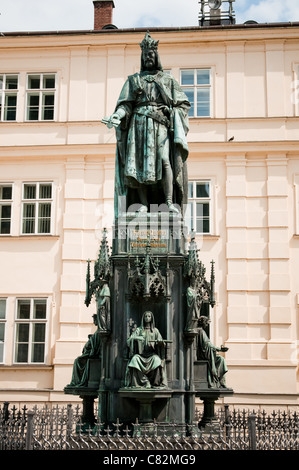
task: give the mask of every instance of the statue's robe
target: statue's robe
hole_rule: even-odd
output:
[[[196,326],[197,328],[197,323],[201,313],[201,306],[202,302],[200,301],[199,300],[197,290],[189,286],[187,290],[187,313],[186,330],[193,330]]]
[[[165,368],[163,340],[158,328],[148,328],[138,327],[131,335],[127,342],[130,354],[130,359],[127,367],[125,385],[128,387],[135,387],[166,386],[167,384]],[[143,336],[144,340],[141,339]],[[158,340],[159,344],[156,343]]]
[[[110,323],[110,289],[107,283],[105,283],[99,291],[97,295],[97,304],[98,302],[97,311],[97,316],[98,326],[100,330],[106,331],[110,331],[111,326]]]
[[[101,343],[100,336],[97,330],[93,335],[89,335],[89,340],[84,346],[81,356],[77,357],[74,362],[71,383],[67,386],[71,386],[82,387],[87,386],[88,382],[89,368],[89,359],[100,358],[101,352]]]
[[[208,379],[209,387],[214,388],[220,388],[225,386],[225,382],[224,375],[228,371],[225,360],[221,355],[217,355],[217,351],[222,350],[213,345],[210,340],[203,328],[199,328],[198,341],[198,359],[208,360]]]

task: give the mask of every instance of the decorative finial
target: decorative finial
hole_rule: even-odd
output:
[[[143,40],[140,44],[141,49],[143,50],[152,49],[157,50],[159,42],[157,39],[157,41],[152,38],[149,33],[149,31],[147,31]]]

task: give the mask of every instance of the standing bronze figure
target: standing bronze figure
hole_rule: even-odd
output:
[[[200,314],[203,299],[201,295],[198,291],[196,280],[193,276],[191,279],[190,285],[187,289],[187,313],[186,326],[185,331],[192,331],[196,330],[198,321]]]
[[[110,331],[111,326],[110,325],[110,289],[107,281],[103,279],[102,285],[96,293],[97,305],[97,318],[99,330],[107,332]]]
[[[170,212],[178,213],[183,211],[183,206],[187,201],[187,168],[188,146],[186,137],[188,130],[188,113],[190,106],[188,99],[175,79],[168,73],[163,72],[158,52],[158,43],[147,33],[141,44],[141,69],[139,73],[129,76],[123,87],[117,103],[115,111],[110,118],[103,121],[110,127],[116,127],[117,144],[115,185],[116,197],[115,215],[118,216],[118,196],[124,196],[128,206],[139,203],[139,212],[148,212],[150,204],[166,204]]]

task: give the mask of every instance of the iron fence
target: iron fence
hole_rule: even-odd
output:
[[[227,405],[217,411],[217,421],[210,433],[197,427],[201,417],[201,412],[197,410],[194,423],[189,424],[177,423],[158,423],[140,424],[137,420],[130,425],[123,425],[118,419],[114,424],[107,425],[98,421],[89,429],[82,422],[82,411],[80,406],[44,406],[40,408],[36,405],[30,410],[25,406],[20,410],[6,402],[0,408],[0,450],[102,450],[111,451],[115,450],[132,451],[136,450],[155,451],[237,450],[299,450],[299,421],[297,412],[288,412],[274,411],[268,415],[265,411],[239,410],[230,411]]]

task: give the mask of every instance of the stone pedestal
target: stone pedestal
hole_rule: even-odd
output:
[[[185,290],[183,271],[186,254],[186,243],[183,223],[180,216],[159,213],[139,215],[127,214],[115,221],[112,257],[113,275],[110,285],[111,295],[111,336],[107,339],[106,350],[108,357],[108,367],[100,393],[101,407],[101,421],[112,421],[118,418],[123,422],[132,422],[137,410],[142,419],[155,419],[159,421],[172,420],[185,423],[186,417],[186,392],[189,371],[186,370],[186,347],[183,336],[185,317],[185,298],[183,294]],[[147,309],[154,313],[155,325],[166,342],[166,364],[168,393],[151,389],[149,393],[134,392],[124,389],[125,373],[129,358],[128,354],[127,339],[135,328],[140,325],[142,315]],[[149,277],[154,273],[152,262],[157,263],[159,275],[156,282],[160,284],[154,293],[154,288],[139,294],[134,288],[133,272],[140,268],[143,277],[142,265],[148,246],[151,258]],[[135,267],[138,259],[139,266]]]
[[[85,428],[91,427],[95,424],[96,418],[94,411],[94,402],[98,397],[98,391],[101,377],[102,363],[101,359],[88,359],[87,363],[88,373],[87,384],[84,386],[69,385],[64,388],[64,394],[78,395],[82,400],[83,408],[82,419],[82,423]]]
[[[96,418],[94,410],[94,403],[98,396],[98,387],[93,389],[86,387],[65,387],[64,392],[66,394],[78,395],[82,400],[83,410],[81,419],[82,429],[92,428],[95,424]]]
[[[150,238],[151,249],[152,255],[163,254],[184,254],[187,249],[187,230],[180,215],[175,215],[168,212],[161,212],[147,214],[125,213],[116,220],[113,229],[113,255],[140,255],[144,254],[148,238]]]
[[[83,398],[84,418],[92,422],[93,401],[97,392],[99,399],[99,418],[102,423],[113,424],[118,419],[125,425],[130,424],[137,418],[142,424],[155,421],[162,422],[193,423],[195,415],[195,396],[200,397],[204,402],[204,415],[201,427],[212,426],[215,420],[214,403],[219,397],[229,393],[229,389],[213,390],[208,388],[208,362],[197,360],[197,328],[187,327],[187,291],[190,286],[190,278],[195,275],[198,282],[196,292],[202,303],[214,305],[214,274],[211,269],[211,283],[205,279],[205,269],[198,259],[196,244],[193,239],[188,246],[186,240],[186,231],[181,216],[168,213],[124,214],[115,221],[112,254],[108,254],[107,241],[104,235],[100,253],[94,269],[95,281],[91,282],[90,277],[89,262],[87,273],[88,306],[94,286],[101,285],[104,279],[110,290],[109,331],[101,332],[101,360],[100,371],[94,363],[90,361],[90,375],[87,389],[72,389],[66,387],[65,392],[77,394]],[[127,340],[135,329],[141,325],[142,315],[147,311],[152,312],[155,321],[155,325],[163,339],[164,347],[160,357],[166,369],[167,380],[163,382],[166,388],[141,388],[129,387],[130,383],[125,381],[127,367],[130,360]],[[138,332],[138,341],[142,341]],[[208,316],[207,312],[201,313]]]
[[[155,390],[149,390],[124,388],[119,390],[119,393],[121,397],[128,400],[137,402],[138,422],[142,424],[154,422],[153,421],[155,417],[153,414],[153,404],[156,400],[163,402],[166,412],[166,421],[169,421],[169,401],[172,395],[172,391],[167,389]]]
[[[203,416],[201,420],[198,424],[199,428],[204,432],[211,433],[218,432],[220,431],[219,424],[216,417],[215,412],[215,402],[220,398],[226,396],[230,396],[234,393],[232,389],[228,388],[221,388],[217,389],[207,388],[208,389],[197,390],[196,395],[204,402],[204,411]]]

